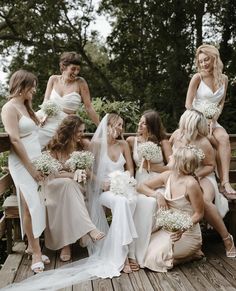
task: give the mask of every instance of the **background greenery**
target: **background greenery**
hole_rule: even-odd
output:
[[[235,44],[236,30],[236,1],[230,0],[216,0],[212,1],[200,0],[125,0],[102,0],[97,11],[91,1],[79,0],[47,0],[10,1],[0,0],[0,54],[3,62],[2,67],[10,74],[21,67],[36,73],[39,79],[39,85],[37,95],[34,102],[35,110],[42,101],[48,78],[51,74],[59,73],[58,59],[60,54],[65,51],[76,51],[81,54],[83,61],[81,75],[88,81],[95,106],[99,113],[103,115],[106,110],[120,110],[127,118],[127,130],[135,131],[135,124],[140,113],[146,109],[153,108],[160,112],[167,130],[172,132],[176,127],[180,116],[183,112],[186,93],[189,81],[195,70],[193,63],[195,50],[201,43],[212,43],[219,48],[225,67],[224,71],[229,77],[230,81],[225,108],[220,123],[231,133],[236,133],[236,117],[235,113],[236,85],[235,79],[236,65],[236,48]],[[108,19],[112,26],[112,31],[105,43],[101,40],[98,32],[89,30],[90,24],[98,13],[106,14]],[[6,94],[3,93],[0,100],[1,105]],[[94,130],[90,125],[88,130]],[[10,66],[8,61],[10,55]]]

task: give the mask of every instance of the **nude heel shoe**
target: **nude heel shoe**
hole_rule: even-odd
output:
[[[231,234],[230,235],[229,233],[227,237],[222,239],[224,241],[228,240],[229,239],[231,240],[232,244],[231,249],[227,251],[226,249],[226,256],[229,258],[235,258],[236,256],[236,251],[233,238]]]

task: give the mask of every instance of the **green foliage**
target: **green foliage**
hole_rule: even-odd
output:
[[[2,152],[4,153],[0,153],[0,177],[2,177],[5,173],[6,175],[6,168],[8,164],[8,157],[9,153],[7,152]]]
[[[137,127],[137,124],[139,120],[140,116],[140,111],[138,102],[124,101],[114,101],[112,102],[103,98],[97,98],[92,101],[93,106],[96,112],[97,112],[101,119],[106,113],[110,113],[114,112],[118,114],[124,119],[125,123],[125,131],[128,132],[135,132]],[[91,121],[84,109],[84,107],[80,107],[82,108],[77,112],[79,116],[83,119],[87,126],[86,131],[90,132],[94,132],[96,129],[96,127]]]

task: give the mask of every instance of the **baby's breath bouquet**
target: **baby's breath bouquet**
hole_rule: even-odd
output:
[[[65,166],[68,167],[71,172],[75,172],[77,169],[86,170],[91,168],[93,164],[94,160],[94,156],[91,152],[87,151],[75,151],[70,154],[70,158],[66,161]]]
[[[138,146],[138,154],[141,159],[140,168],[139,167],[140,172],[142,172],[143,164],[146,159],[148,162],[148,171],[150,171],[150,160],[156,159],[160,159],[161,157],[161,150],[160,146],[159,146],[153,142],[149,141],[142,143]]]
[[[218,106],[216,105],[218,104],[206,102],[202,102],[196,109],[201,112],[202,112],[204,116],[208,119],[213,119],[214,116],[219,114],[220,112],[220,110]]]
[[[43,104],[39,106],[43,112],[47,117],[51,117],[56,116],[59,114],[62,109],[61,108],[58,104],[53,101],[49,100],[48,100],[44,102],[43,103]]]
[[[135,191],[135,187],[137,183],[135,179],[131,176],[129,171],[121,172],[123,171],[115,171],[109,174],[110,182],[110,191],[114,193],[116,195],[121,195],[127,197],[128,199],[134,197],[132,196],[136,193]]]
[[[156,229],[161,228],[170,232],[175,232],[180,230],[184,231],[193,227],[193,223],[191,217],[187,213],[177,210],[170,209],[166,210],[162,210],[160,209],[157,214],[156,223]]]
[[[33,161],[33,163],[37,170],[42,172],[45,176],[49,176],[50,174],[54,174],[58,172],[62,169],[62,166],[60,162],[51,156],[49,151],[46,151],[42,153],[42,154],[39,158]]]
[[[32,162],[37,170],[42,172],[44,176],[49,176],[49,175],[58,173],[62,168],[62,166],[60,162],[51,156],[49,151],[44,151],[41,156]],[[38,191],[42,192],[44,191],[41,191],[42,185],[44,185],[44,183],[39,183],[38,187]],[[40,194],[43,195],[43,193]]]

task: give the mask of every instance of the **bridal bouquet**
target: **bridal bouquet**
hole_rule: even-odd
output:
[[[58,115],[61,110],[61,108],[58,104],[53,101],[49,100],[48,100],[44,102],[43,103],[43,104],[39,106],[43,112],[47,117],[53,117]]]
[[[218,106],[216,105],[218,104],[206,102],[202,102],[201,105],[199,105],[196,109],[201,112],[202,112],[204,116],[208,119],[211,119],[216,115],[220,113],[220,110]]]
[[[139,167],[140,172],[142,172],[143,164],[146,159],[148,162],[148,171],[150,171],[150,160],[156,159],[160,159],[161,157],[161,150],[160,146],[159,146],[153,142],[149,141],[142,143],[138,146],[138,155],[141,159],[140,168]]]
[[[129,171],[121,172],[123,171],[115,171],[109,174],[110,182],[110,191],[114,193],[116,195],[121,195],[127,197],[128,199],[133,197],[132,196],[135,194],[135,187],[137,183],[133,176],[132,178]]]
[[[161,228],[170,232],[175,232],[179,230],[184,230],[182,231],[189,229],[193,226],[193,223],[191,217],[187,214],[183,212],[176,210],[170,209],[166,210],[162,210],[160,209],[157,214],[156,223],[156,229]]]
[[[70,156],[70,158],[66,161],[65,166],[69,168],[70,171],[75,173],[74,176],[74,180],[78,181],[79,183],[82,182],[86,182],[86,170],[91,168],[93,164],[94,160],[94,156],[91,152],[87,151],[74,151]]]

